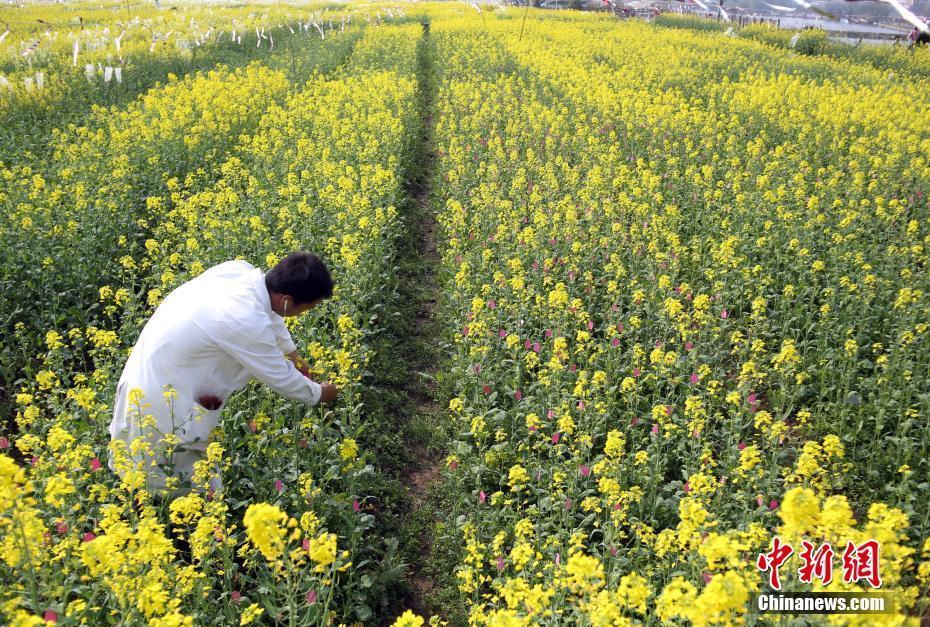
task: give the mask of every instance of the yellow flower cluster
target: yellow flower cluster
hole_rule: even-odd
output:
[[[287,528],[296,526],[296,522],[291,526],[289,516],[275,506],[264,503],[251,504],[245,514],[243,521],[249,539],[269,562],[274,562],[284,552],[288,534]]]

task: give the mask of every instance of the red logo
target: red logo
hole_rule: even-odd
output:
[[[802,583],[812,583],[813,578],[817,578],[825,585],[829,584],[833,577],[833,560],[834,552],[829,542],[815,549],[815,545],[805,540],[802,544],[803,550],[799,556],[803,565],[798,569],[799,579]]]
[[[769,579],[770,587],[775,590],[781,590],[781,583],[779,577],[779,568],[794,552],[792,547],[781,542],[780,538],[777,535],[773,540],[772,550],[767,553],[759,554],[757,561],[757,566],[762,572],[769,571]]]
[[[842,556],[843,572],[843,580],[847,583],[857,583],[864,579],[874,588],[881,588],[881,582],[879,567],[880,544],[874,539],[862,543],[857,548],[853,542],[848,542]]]
[[[881,588],[881,582],[879,565],[880,555],[880,545],[874,538],[858,545],[848,541],[841,557],[844,582],[853,584],[865,581],[874,588]],[[833,581],[833,561],[835,553],[829,542],[818,546],[804,539],[801,544],[802,549],[798,556],[802,565],[797,569],[799,582],[810,584],[817,578],[826,586]],[[773,538],[771,550],[758,555],[756,565],[760,571],[769,573],[769,585],[774,590],[781,590],[780,568],[794,553],[794,549],[777,537]]]

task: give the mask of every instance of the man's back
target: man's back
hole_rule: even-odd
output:
[[[262,304],[255,283],[261,279],[261,272],[244,261],[229,261],[209,269],[199,276],[175,289],[165,298],[144,328],[128,361],[121,380],[148,380],[168,382],[181,396],[195,398],[208,393],[223,400],[235,389],[249,381],[240,364],[226,357],[219,340],[260,332]],[[161,395],[162,390],[145,390],[147,397],[154,393]]]
[[[244,261],[229,261],[209,269],[199,276],[173,290],[158,307],[143,329],[126,363],[118,384],[110,430],[111,438],[130,442],[143,435],[138,410],[153,417],[158,434],[148,434],[149,446],[158,447],[161,434],[174,433],[180,442],[178,455],[205,450],[212,430],[217,425],[222,407],[233,392],[253,378],[248,370],[228,352],[230,343],[245,343],[258,337],[274,343],[274,334],[268,329],[278,323],[285,334],[283,322],[270,319],[270,304],[262,301],[263,277],[262,272]],[[218,405],[206,408],[196,402],[206,397],[218,398]],[[137,403],[133,403],[132,390],[140,390],[143,398]],[[110,468],[116,470],[111,456]]]
[[[273,308],[269,277],[246,261],[229,261],[213,267],[169,293],[144,327],[126,363],[118,384],[110,430],[111,439],[130,443],[143,437],[161,465],[167,464],[163,443],[166,435],[173,434],[174,464],[189,476],[194,461],[201,458],[229,395],[256,378],[283,396],[313,405],[323,399],[323,387],[300,372],[290,360],[297,357],[296,347],[283,321],[281,304]],[[322,263],[310,253],[292,253],[272,270],[280,270],[296,263],[299,279],[287,289],[302,290],[308,286],[307,272],[315,267],[319,276],[308,283],[312,287],[322,283],[322,296],[300,303],[290,294],[274,291],[274,297],[297,306],[292,311],[304,311],[332,293],[331,279]],[[139,450],[131,453],[133,462],[151,459]],[[157,486],[165,481],[159,469],[151,471]],[[335,399],[335,387],[327,383],[328,399]],[[111,453],[109,468],[117,470]]]

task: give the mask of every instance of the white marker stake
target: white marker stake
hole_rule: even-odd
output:
[[[79,53],[79,40],[75,40],[73,48],[73,66],[76,67]]]
[[[96,68],[91,64],[85,64],[85,75],[88,80],[91,81],[93,80],[96,74]]]
[[[111,81],[113,74],[113,67],[107,65],[104,69],[104,79],[105,83],[109,83]]]
[[[8,80],[5,76],[1,75],[0,76],[0,88],[5,87],[9,90],[13,90]]]
[[[26,89],[29,93],[33,91],[33,77],[25,77],[24,81]]]
[[[117,66],[114,70],[114,75],[117,82],[121,84],[122,82],[122,68]]]
[[[44,73],[39,71],[36,75],[36,83],[38,88],[40,89],[44,88]]]

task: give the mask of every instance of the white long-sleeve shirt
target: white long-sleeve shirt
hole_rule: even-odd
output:
[[[151,404],[142,411],[153,416],[161,434],[174,432],[181,441],[179,450],[205,450],[211,430],[217,425],[222,409],[230,395],[253,379],[258,379],[280,394],[313,405],[320,401],[321,386],[302,375],[284,355],[297,349],[281,317],[273,311],[262,271],[244,261],[229,261],[211,268],[171,292],[158,307],[143,329],[126,363],[117,387],[113,416],[109,429],[111,438],[131,442],[142,435],[137,414],[129,401],[131,389],[140,388],[145,396],[141,402]],[[207,410],[195,402],[203,395],[217,396],[223,403],[217,410]],[[176,395],[170,402],[165,395],[165,386],[172,386]],[[147,434],[153,446],[161,436]],[[109,465],[114,470],[112,454]]]

